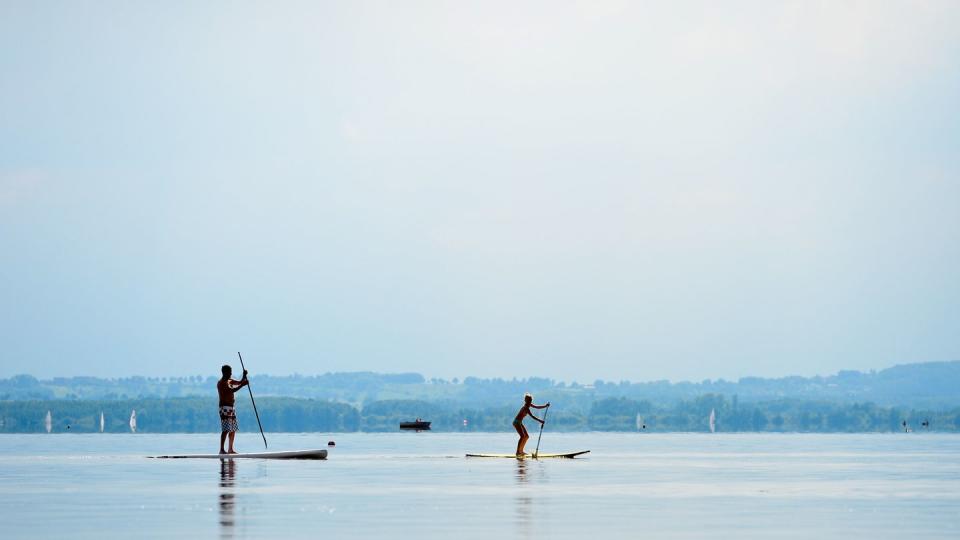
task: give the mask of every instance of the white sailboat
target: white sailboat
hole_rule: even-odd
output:
[[[51,433],[52,431],[52,416],[50,411],[48,409],[48,411],[45,418],[45,428],[47,433]]]
[[[709,428],[711,433],[715,433],[715,427],[716,418],[715,409],[712,409],[709,418]]]
[[[646,427],[642,417],[638,412],[636,418],[636,423],[637,431],[641,431],[642,430]]]
[[[104,433],[105,421],[104,414],[105,413],[101,412],[100,421],[100,433]]]
[[[136,417],[136,413],[133,409],[130,417],[129,424],[132,433],[136,433],[137,425]]]

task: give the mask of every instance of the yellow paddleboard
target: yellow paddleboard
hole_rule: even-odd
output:
[[[473,454],[466,454],[466,457],[497,458],[528,459],[561,458],[567,458],[571,459],[577,456],[591,452],[588,450],[584,451],[581,451],[565,453],[541,453],[536,455],[528,454],[521,456],[514,454],[495,454],[491,453]]]

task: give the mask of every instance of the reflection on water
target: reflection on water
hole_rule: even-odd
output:
[[[514,505],[516,516],[516,520],[518,527],[518,537],[525,538],[529,537],[533,526],[533,500],[528,491],[530,477],[528,476],[530,463],[524,459],[517,459],[516,464],[517,468],[515,477],[517,482],[517,494]]]
[[[235,485],[236,471],[236,460],[227,459],[221,460],[220,475],[219,512],[222,538],[232,538],[235,524],[235,493],[232,491]]]
[[[527,472],[527,461],[524,459],[516,459],[517,468],[517,472],[516,477],[518,484],[522,485],[528,483]]]
[[[516,459],[515,479],[513,504],[518,538],[526,538],[542,534],[543,527],[549,523],[550,518],[543,514],[546,506],[541,498],[543,494],[550,491],[550,467],[538,459]]]

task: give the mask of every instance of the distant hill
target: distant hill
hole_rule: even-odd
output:
[[[569,410],[588,412],[596,401],[611,398],[624,398],[665,405],[692,400],[708,395],[735,396],[741,403],[794,400],[842,403],[872,403],[886,407],[941,409],[960,406],[960,361],[907,364],[872,372],[842,371],[832,376],[771,378],[745,377],[738,381],[706,380],[699,383],[659,381],[631,383],[627,381],[611,382],[598,380],[589,384],[559,383],[547,378],[509,379],[467,377],[462,380],[427,379],[416,373],[382,374],[367,372],[329,373],[313,376],[283,376],[255,375],[252,380],[258,395],[293,398],[308,398],[347,403],[357,406],[380,400],[415,400],[471,407],[507,406],[519,402],[524,392],[534,392],[539,399],[563,400]],[[8,379],[0,379],[0,400],[49,400],[53,399],[106,400],[214,396],[216,377],[195,376],[154,378],[134,377],[111,379],[80,377],[39,380],[29,375],[19,375]]]

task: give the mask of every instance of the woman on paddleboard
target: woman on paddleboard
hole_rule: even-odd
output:
[[[535,420],[539,422],[543,425],[544,421],[537,417],[531,412],[530,408],[543,409],[550,406],[549,402],[544,405],[537,405],[533,404],[533,396],[527,392],[524,396],[524,404],[517,414],[513,422],[514,427],[520,436],[517,447],[516,455],[520,456],[524,455],[524,447],[527,441],[530,437],[523,423],[523,419],[528,415]]]
[[[221,423],[220,454],[236,454],[234,447],[234,441],[235,435],[238,430],[238,425],[234,406],[235,402],[234,394],[249,383],[247,370],[244,370],[242,379],[238,381],[231,379],[232,367],[228,365],[222,365],[222,378],[218,381],[217,386],[219,397],[219,412]],[[229,436],[229,445],[228,450],[224,450],[224,444]]]

